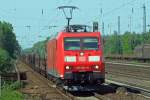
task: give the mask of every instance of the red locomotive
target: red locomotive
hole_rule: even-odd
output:
[[[61,32],[56,35],[56,37],[52,38],[47,42],[46,53],[46,58],[41,58],[37,53],[33,53],[29,55],[28,54],[27,62],[32,65],[33,69],[34,69],[43,75],[47,76],[49,80],[50,79],[53,80],[57,80],[65,85],[70,86],[70,83],[77,84],[87,84],[85,85],[94,84],[100,84],[104,83],[105,79],[105,71],[103,57],[102,47],[101,36],[100,32],[98,32],[98,24],[97,22],[93,24],[93,31],[88,31],[88,26],[84,25],[70,25],[69,23],[72,18],[72,16],[70,17],[66,17],[67,21],[68,19],[68,24],[64,31]],[[58,9],[63,9],[63,13],[65,8],[69,8],[70,9],[70,13],[72,14],[72,11],[77,7],[67,6],[62,6]]]
[[[54,77],[62,80],[67,83],[71,82],[72,83],[86,83],[86,84],[90,83],[94,83],[100,84],[104,83],[105,77],[105,71],[104,66],[102,49],[101,36],[100,32],[94,31],[96,32],[87,32],[87,27],[83,25],[70,25],[69,27],[69,31],[65,31],[58,33],[58,35],[54,38],[48,41],[47,46],[47,74]]]

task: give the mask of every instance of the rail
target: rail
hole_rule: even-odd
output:
[[[121,60],[134,61],[146,62],[150,62],[150,58],[145,58],[132,56],[105,56],[105,59],[117,60]]]
[[[116,85],[118,87],[123,87],[127,89],[131,89],[129,90],[132,91],[138,92],[147,97],[148,98],[150,98],[150,90],[145,89],[140,87],[131,85],[121,82],[110,80],[106,80],[106,83],[109,84]]]

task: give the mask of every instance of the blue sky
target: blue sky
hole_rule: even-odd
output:
[[[76,23],[92,25],[92,21],[97,21],[101,23],[103,21],[105,24],[105,32],[102,34],[112,34],[114,30],[117,30],[117,17],[120,16],[121,18],[121,33],[125,32],[130,30],[130,25],[132,30],[130,31],[135,31],[140,33],[142,30],[142,23],[143,11],[142,7],[145,2],[147,14],[147,24],[149,24],[150,18],[149,20],[150,14],[150,1],[148,0],[0,0],[1,1],[0,6],[0,20],[4,20],[9,22],[13,24],[16,35],[19,42],[23,48],[31,47],[34,43],[38,41],[43,40],[48,36],[52,35],[56,32],[60,31],[63,26],[66,25],[66,20],[65,20],[62,12],[55,8],[59,7],[57,6],[69,5],[73,5],[78,7],[79,9],[74,12],[73,17],[72,23]],[[49,29],[48,30],[48,26],[52,26],[55,25],[60,27]],[[130,24],[130,16],[131,18],[131,22],[133,23]],[[27,27],[25,26],[31,26],[31,28]],[[43,16],[42,13],[42,8],[43,10]],[[132,9],[133,7],[133,11],[132,13]],[[148,26],[147,29],[148,31]]]

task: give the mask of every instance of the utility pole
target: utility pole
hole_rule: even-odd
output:
[[[143,6],[143,33],[146,33],[146,7],[144,3]]]
[[[132,19],[130,15],[129,20],[129,24],[130,22],[129,26],[130,34],[132,31]]]
[[[101,30],[103,35],[104,35],[103,30],[103,9],[101,7],[100,12],[100,21],[101,25],[100,32]]]
[[[118,34],[120,34],[120,16],[118,16]]]
[[[122,55],[122,50],[121,46],[120,33],[121,33],[120,30],[120,16],[118,16],[118,30],[116,38],[116,41],[117,53],[118,54]]]
[[[105,30],[104,21],[103,23],[102,21],[102,33],[105,37],[105,32],[104,34]]]
[[[133,27],[134,23],[133,25],[134,21],[133,23],[134,15],[134,8],[132,8],[131,20],[130,18],[131,22],[130,25],[131,23],[131,28],[130,32],[132,33],[133,31]]]
[[[31,28],[31,27],[32,26],[28,25],[24,27],[28,28],[29,32]]]
[[[28,39],[29,41],[27,42],[30,42],[30,35],[31,26],[29,25],[24,26],[27,28],[27,32],[26,39]],[[29,45],[31,45],[30,43]]]
[[[101,17],[100,21],[102,28],[101,27],[102,31],[101,29],[102,33],[102,37],[103,35],[102,40],[102,42],[101,40],[102,44],[102,49],[104,49],[105,39],[105,35],[104,31],[105,33],[104,28],[103,15],[103,9],[101,7],[100,12],[100,17]]]
[[[111,24],[108,24],[108,34],[111,34]]]
[[[150,25],[147,25],[147,27],[150,27]],[[150,33],[150,28],[149,31]]]
[[[129,32],[132,33],[133,31],[133,19],[134,9],[132,7],[131,11],[131,15],[129,17],[129,25],[128,23]]]
[[[103,46],[102,44],[102,49],[105,47],[103,47],[105,43],[105,39],[104,26],[104,22],[102,22],[102,31],[103,37],[102,38],[102,42]]]
[[[44,10],[42,8],[42,16],[44,14]]]

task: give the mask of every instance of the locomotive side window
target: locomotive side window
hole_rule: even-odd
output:
[[[98,48],[98,38],[90,37],[92,38],[65,38],[64,41],[64,46],[65,50],[97,50]]]

